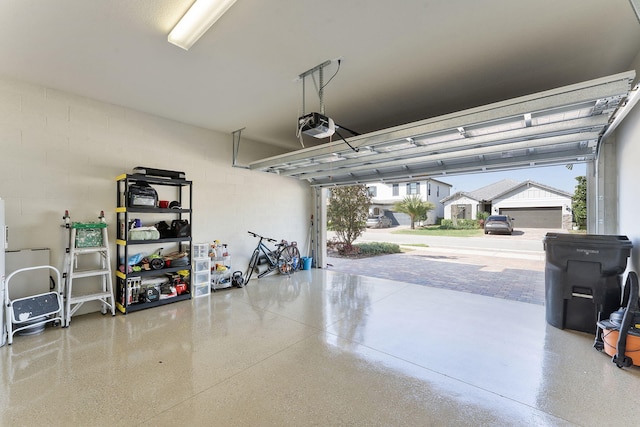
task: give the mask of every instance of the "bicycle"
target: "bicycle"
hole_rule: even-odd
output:
[[[247,232],[254,237],[259,238],[258,244],[254,250],[245,273],[245,284],[247,284],[254,272],[258,273],[258,279],[276,270],[277,269],[280,273],[289,275],[301,267],[301,258],[296,242],[288,243],[285,239],[276,244],[276,249],[272,250],[264,242],[277,242],[275,239],[269,238],[250,231]],[[266,265],[266,270],[262,271],[261,266]]]

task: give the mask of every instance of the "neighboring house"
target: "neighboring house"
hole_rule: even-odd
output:
[[[424,180],[418,181],[395,183],[377,183],[368,185],[369,190],[372,197],[372,203],[370,211],[370,215],[385,215],[392,219],[393,225],[410,225],[410,218],[405,214],[393,212],[393,205],[397,202],[402,201],[407,195],[420,195],[423,200],[433,203],[435,208],[428,212],[425,224],[435,224],[438,218],[444,218],[444,206],[441,202],[441,198],[449,196],[452,185],[433,179],[429,178]]]
[[[458,192],[440,200],[444,205],[444,217],[450,220],[453,216],[463,219],[476,219],[477,212],[483,212],[507,215],[515,219],[514,224],[515,228],[545,228],[570,229],[572,224],[572,215],[571,211],[572,195],[564,191],[532,181],[517,182],[513,180],[506,179],[470,192]]]

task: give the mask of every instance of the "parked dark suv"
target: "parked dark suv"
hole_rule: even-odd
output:
[[[484,227],[484,233],[486,234],[490,233],[495,234],[507,234],[511,235],[513,232],[513,225],[512,220],[514,219],[504,215],[491,215],[485,220]]]

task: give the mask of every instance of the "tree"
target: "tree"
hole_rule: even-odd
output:
[[[435,208],[434,203],[423,201],[420,196],[415,194],[410,196],[406,196],[403,200],[394,204],[394,210],[398,212],[408,214],[411,220],[411,229],[415,229],[415,221],[417,220],[426,219],[427,213]]]
[[[339,242],[342,246],[342,251],[347,252],[351,252],[353,243],[365,230],[371,201],[371,197],[368,188],[364,185],[354,185],[356,186],[335,187],[330,190],[329,204],[327,212],[329,229],[335,231]]]
[[[572,206],[574,222],[582,229],[586,228],[587,212],[587,183],[586,176],[578,176],[574,178],[578,181],[578,182],[575,188],[572,202]]]

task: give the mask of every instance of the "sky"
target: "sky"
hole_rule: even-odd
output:
[[[452,176],[446,175],[432,178],[452,185],[451,194],[460,191],[470,192],[503,179],[511,179],[519,182],[531,180],[544,185],[562,190],[573,195],[577,182],[575,177],[586,175],[586,164],[574,164],[571,170],[564,165],[523,169],[499,172],[492,172],[473,174]]]

